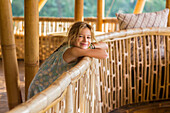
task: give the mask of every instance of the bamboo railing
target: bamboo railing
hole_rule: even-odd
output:
[[[128,105],[135,104],[158,101],[165,101],[170,99],[170,34],[170,28],[144,28],[140,29],[134,29],[124,30],[117,32],[112,33],[108,33],[96,37],[98,41],[103,40],[108,44],[108,50],[107,50],[109,57],[103,60],[99,60],[92,58],[84,57],[77,65],[61,75],[52,85],[29,100],[13,109],[8,113],[29,112],[47,112],[51,113],[58,112],[64,113],[66,112],[73,113],[77,112],[90,113],[105,113]]]
[[[52,33],[57,32],[67,32],[69,27],[73,22],[74,24],[74,18],[64,18],[48,17],[40,17],[39,20],[39,35],[41,36],[45,36]],[[107,18],[103,19],[103,28],[105,28],[101,31],[104,32],[112,32],[117,31],[119,30],[118,23],[117,19],[114,17],[112,18]],[[14,34],[21,35],[19,34],[23,35],[24,33],[24,18],[22,17],[13,17],[14,23]],[[96,26],[97,18],[95,17],[90,17],[88,18],[84,18],[84,22],[85,21],[92,25],[93,26],[95,31],[96,31]]]

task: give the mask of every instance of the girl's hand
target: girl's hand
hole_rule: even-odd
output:
[[[98,48],[103,49],[105,50],[108,49],[108,45],[104,42],[100,41],[102,42],[94,43],[92,43],[95,47],[96,48],[100,49]]]

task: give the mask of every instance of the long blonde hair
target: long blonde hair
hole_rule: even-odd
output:
[[[69,47],[70,45],[73,46],[73,44],[79,37],[79,33],[80,33],[82,29],[87,28],[90,30],[91,34],[91,38],[92,42],[97,40],[95,39],[94,35],[94,31],[92,27],[92,26],[85,22],[76,22],[71,26],[70,27],[70,28],[67,34],[67,38],[64,39],[62,43],[60,43],[60,45],[58,49],[56,50],[54,51],[56,51],[61,47],[66,44],[68,44]]]

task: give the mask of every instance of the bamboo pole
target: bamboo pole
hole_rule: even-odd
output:
[[[135,7],[134,12],[134,14],[142,13],[146,0],[138,0]]]
[[[0,25],[1,35],[0,33],[1,41],[2,54],[3,58],[4,69],[6,84],[8,100],[8,105],[10,110],[11,109],[18,105],[18,104],[22,103],[21,92],[19,85],[19,77],[18,66],[16,54],[16,48],[14,36],[13,28],[12,11],[11,4],[9,0],[0,0]]]
[[[24,39],[25,47],[25,94],[26,96],[24,97],[27,97],[28,89],[30,83],[37,72],[39,67],[39,34],[38,36],[39,30],[39,23],[38,25],[39,19],[38,4],[38,0],[25,0],[25,32],[25,41]]]
[[[102,27],[104,15],[104,6],[105,2],[104,1],[106,0],[98,0],[97,3],[97,26],[96,30],[98,31],[102,31]]]
[[[74,85],[70,84],[67,89],[66,98],[66,107],[65,112],[68,113],[74,113],[74,104],[73,99],[74,101],[73,96],[73,86]]]
[[[167,7],[170,11],[170,0],[166,0],[166,9]],[[169,27],[170,25],[170,15],[169,13],[167,26]]]
[[[84,21],[83,13],[83,9],[84,3],[83,5],[84,1],[85,0],[75,0],[75,10],[74,8],[75,17],[74,15],[75,21]]]
[[[39,13],[43,7],[47,1],[48,0],[40,0],[38,4],[38,7]]]

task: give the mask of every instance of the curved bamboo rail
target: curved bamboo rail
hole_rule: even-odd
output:
[[[162,100],[166,100],[170,99],[170,82],[169,78],[170,72],[170,28],[144,28],[142,29],[135,29],[123,30],[119,32],[109,33],[102,35],[96,37],[98,41],[102,40],[108,43],[108,50],[109,58],[102,60],[93,59],[86,57],[82,59],[77,65],[67,72],[63,73],[60,78],[55,81],[50,87],[38,94],[26,102],[17,107],[8,113],[29,112],[62,112],[60,113],[69,112],[84,112],[105,113],[121,107],[126,105],[147,102],[152,102]]]

